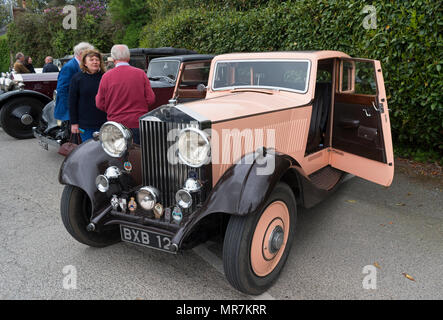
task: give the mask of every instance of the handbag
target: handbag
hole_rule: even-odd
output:
[[[82,143],[80,134],[78,133],[71,133],[69,141],[62,144],[59,149],[58,152],[60,154],[66,157],[67,156],[80,144]]]

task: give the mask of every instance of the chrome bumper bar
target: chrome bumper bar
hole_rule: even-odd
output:
[[[50,145],[56,147],[60,147],[61,143],[61,140],[57,140],[43,135],[41,133],[37,132],[36,127],[34,127],[32,128],[34,137],[41,141],[39,142],[42,147],[47,150],[47,145]],[[44,146],[45,144],[46,146],[46,147]]]

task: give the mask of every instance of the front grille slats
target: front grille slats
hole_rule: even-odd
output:
[[[147,186],[152,186],[160,190],[160,203],[165,207],[170,207],[175,205],[175,193],[184,186],[184,184],[189,175],[190,171],[195,171],[199,179],[205,181],[205,173],[204,166],[200,168],[192,168],[184,164],[178,162],[174,164],[168,161],[168,151],[171,158],[177,158],[174,146],[176,140],[168,141],[168,135],[171,130],[180,130],[190,126],[198,128],[198,124],[164,122],[145,120],[141,119],[140,122],[142,152],[143,185]],[[205,196],[200,197],[199,203],[204,200]],[[196,202],[193,207],[197,204]]]

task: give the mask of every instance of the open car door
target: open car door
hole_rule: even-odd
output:
[[[393,151],[390,122],[383,77],[380,62],[375,60],[361,59],[338,59],[334,99],[333,118],[331,142],[330,165],[336,168],[381,185],[388,186],[392,183],[394,171]]]

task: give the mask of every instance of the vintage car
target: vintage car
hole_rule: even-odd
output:
[[[2,92],[0,96],[0,124],[7,134],[18,139],[24,139],[33,137],[32,131],[32,127],[37,125],[43,108],[48,103],[52,100],[53,93],[56,88],[57,83],[58,71],[51,73],[43,73],[21,74],[14,73],[2,74],[0,81],[0,85]]]
[[[197,54],[197,52],[188,49],[168,47],[161,47],[159,48],[136,48],[130,49],[131,58],[129,64],[140,69],[147,71],[151,60],[157,58],[171,56],[184,55]]]
[[[103,247],[121,240],[171,253],[188,248],[218,233],[223,236],[223,262],[226,277],[233,287],[245,293],[256,295],[265,292],[277,278],[285,263],[293,243],[297,222],[297,206],[311,207],[332,193],[348,173],[384,186],[389,186],[393,179],[394,167],[389,115],[381,66],[378,60],[358,59],[337,51],[308,51],[228,54],[216,56],[211,63],[206,99],[162,106],[140,118],[141,146],[132,144],[130,131],[119,123],[106,122],[92,140],[83,144],[66,158],[60,169],[59,182],[65,186],[61,200],[61,216],[67,231],[78,241],[89,246]]]
[[[18,74],[3,74],[0,80],[0,88],[4,93],[0,95],[0,124],[7,134],[18,139],[34,138],[33,128],[40,126],[39,121],[42,115],[42,109],[53,100],[53,93],[56,88],[57,84],[58,73]],[[186,49],[167,47],[160,48],[140,48],[130,49],[131,57],[130,64],[142,69],[147,70],[150,61],[154,58],[168,56],[172,56],[190,54],[195,54],[195,51]],[[60,68],[68,61],[74,57],[69,55],[55,60],[55,64]],[[103,56],[109,56],[109,53]]]
[[[210,66],[213,56],[209,55],[189,54],[190,55],[173,56],[151,59],[147,73],[152,88],[156,97],[156,102],[150,109],[154,109],[162,105],[166,104],[172,99],[182,102],[205,98],[206,91],[197,89],[198,85],[205,87],[207,84]],[[68,120],[59,126],[54,116],[54,111],[55,105],[54,100],[43,109],[41,120],[39,126],[33,128],[34,135],[39,141],[40,146],[47,150],[49,145],[58,147],[69,139],[70,135],[70,128]]]

